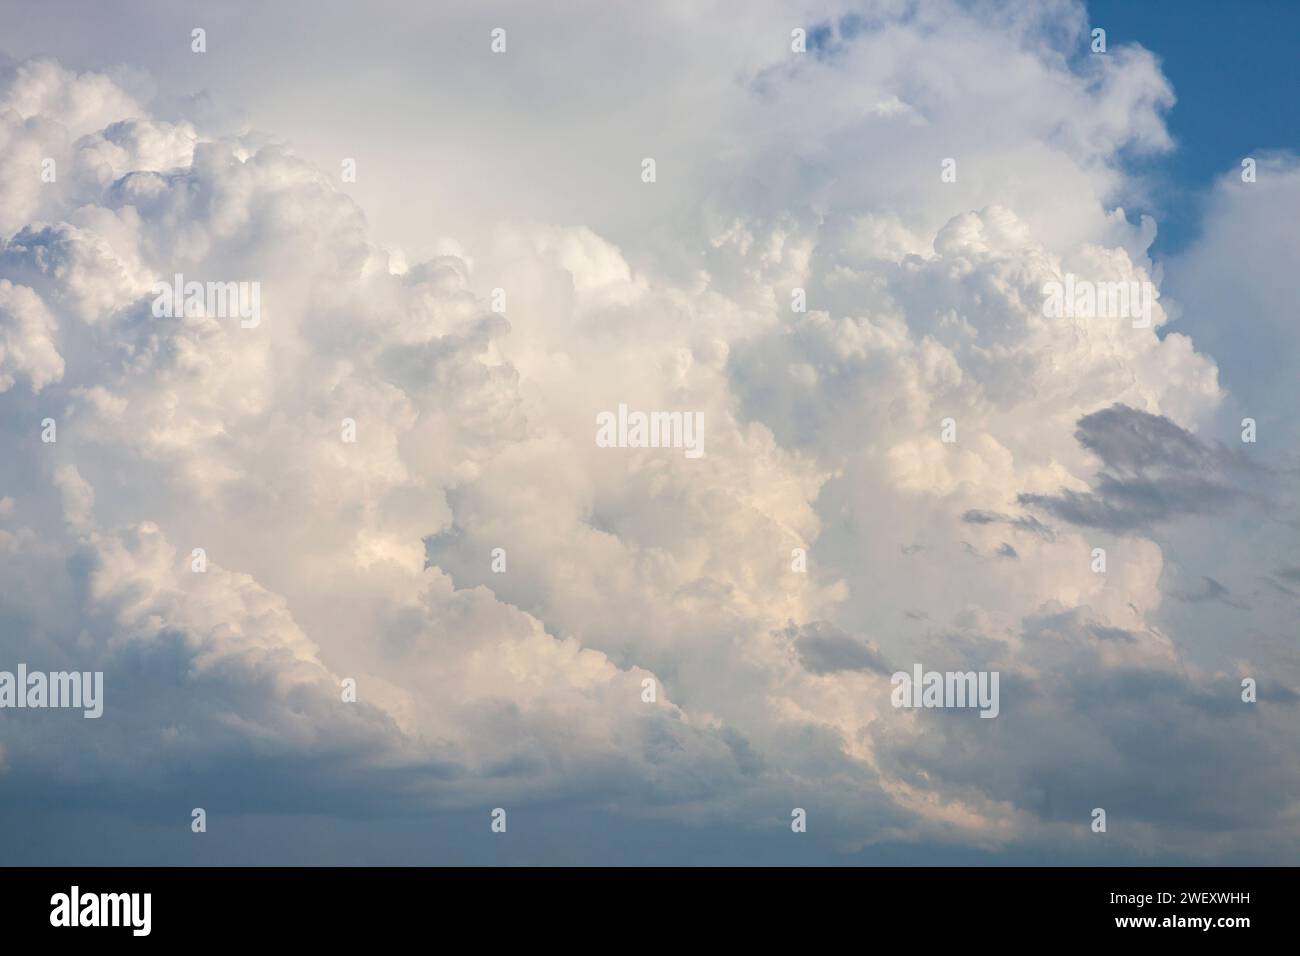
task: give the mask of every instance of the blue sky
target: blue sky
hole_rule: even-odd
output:
[[[1169,129],[1179,145],[1173,152],[1141,166],[1155,184],[1160,232],[1153,251],[1158,257],[1179,252],[1199,233],[1202,199],[1212,180],[1262,150],[1296,150],[1300,145],[1300,114],[1292,106],[1291,94],[1300,87],[1300,59],[1296,50],[1296,36],[1300,28],[1300,7],[1287,0],[1256,0],[1246,3],[1220,3],[1209,0],[1093,0],[1088,5],[1090,24],[1107,30],[1108,44],[1136,42],[1157,54],[1179,100],[1168,117]]]

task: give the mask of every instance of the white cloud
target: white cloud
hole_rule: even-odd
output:
[[[631,814],[768,826],[772,805],[812,805],[838,851],[895,839],[980,846],[1077,845],[1090,808],[1109,798],[1183,854],[1214,853],[1247,812],[1209,813],[1207,800],[1243,801],[1263,815],[1254,847],[1295,848],[1291,809],[1179,765],[1176,779],[1210,793],[1173,797],[1154,782],[1171,769],[1115,715],[1168,723],[1170,737],[1205,754],[1265,753],[1264,731],[1198,717],[1235,706],[1228,656],[1187,659],[1160,589],[1171,540],[1154,532],[1117,537],[1024,508],[1017,498],[1092,489],[1099,461],[1075,436],[1082,417],[1117,403],[1208,432],[1224,399],[1215,363],[1157,307],[1153,324],[1045,317],[1041,286],[1069,270],[1101,280],[1159,281],[1147,254],[1152,224],[1128,222],[1119,151],[1169,149],[1161,114],[1173,97],[1151,54],[1125,47],[1103,61],[1077,56],[1085,21],[1072,4],[1029,13],[934,4],[912,19],[845,20],[828,4],[803,19],[835,23],[827,47],[797,60],[786,52],[791,14],[762,3],[744,21],[661,8],[583,22],[608,40],[584,60],[529,46],[538,11],[519,9],[497,81],[522,99],[482,89],[483,64],[458,48],[456,114],[436,136],[418,123],[419,82],[360,107],[329,78],[303,85],[317,98],[340,93],[339,117],[306,134],[319,165],[258,134],[205,128],[204,117],[144,108],[113,81],[41,60],[18,65],[0,100],[0,426],[7,447],[0,555],[12,655],[107,671],[106,743],[26,727],[5,744],[7,779],[37,791],[102,781],[121,803],[186,776],[245,779],[252,803],[284,809],[273,768],[296,767],[303,810],[494,805],[556,798]],[[1000,668],[1005,696],[998,721],[937,721],[889,706],[888,667]],[[702,459],[593,444],[595,414],[619,405],[703,413],[708,451]],[[250,330],[229,316],[155,318],[150,287],[179,273],[194,281],[260,282],[263,322]],[[392,132],[392,160],[362,155],[355,202],[338,180],[335,156],[361,152],[353,122]],[[249,103],[295,131],[294,94],[269,90]],[[32,159],[48,152],[68,164],[58,184],[42,184]],[[46,413],[59,419],[58,443],[33,438]],[[641,156],[659,159],[659,183],[638,181]],[[429,142],[441,148],[428,177],[414,174]],[[958,183],[941,183],[939,160],[958,158]],[[1109,549],[1109,574],[1089,568],[1095,546]],[[344,676],[358,680],[359,704],[339,699]],[[1116,827],[1119,845],[1143,853],[1144,840]],[[792,548],[808,550],[808,574],[791,571]],[[808,312],[790,311],[792,288],[807,289]],[[942,418],[957,420],[957,444],[940,441]],[[505,315],[490,311],[492,289],[506,290]],[[206,550],[207,572],[189,570],[195,547]],[[493,573],[492,549],[506,549],[507,572]],[[347,30],[346,16],[307,27]]]
[[[13,388],[21,375],[33,392],[38,392],[49,384],[60,379],[64,372],[64,362],[53,340],[55,320],[43,303],[28,287],[13,284],[9,279],[0,279],[0,328],[4,336],[0,339],[0,393]]]

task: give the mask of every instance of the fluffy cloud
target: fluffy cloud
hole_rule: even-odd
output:
[[[1265,471],[1225,451],[1218,367],[1158,301],[1152,325],[1046,316],[1042,286],[1070,272],[1102,281],[1158,281],[1146,251],[1154,231],[1123,213],[1121,152],[1169,149],[1161,114],[1172,96],[1151,55],[1136,47],[1079,59],[1082,11],[1064,3],[1031,13],[937,6],[868,19],[819,8],[809,55],[787,54],[788,16],[764,3],[741,32],[659,10],[609,30],[628,49],[669,51],[654,84],[584,89],[584,108],[631,96],[597,137],[578,108],[557,102],[545,127],[521,109],[515,136],[536,136],[529,175],[467,134],[447,138],[449,156],[481,156],[518,204],[508,216],[487,186],[463,183],[470,240],[388,242],[330,173],[277,142],[149,107],[110,78],[35,59],[12,68],[0,99],[0,436],[13,453],[0,462],[3,657],[40,667],[106,671],[106,714],[94,732],[30,712],[2,723],[7,791],[127,811],[221,795],[249,812],[397,815],[555,802],[688,826],[741,825],[766,840],[802,805],[820,822],[808,834],[830,856],[886,843],[1087,852],[1089,810],[1107,806],[1116,853],[1210,857],[1231,851],[1294,856],[1294,672],[1243,705],[1238,681],[1273,664],[1272,646],[1210,650],[1188,641],[1165,596],[1241,614],[1240,586],[1166,557],[1206,553],[1183,521],[1277,521],[1235,480]],[[998,720],[892,708],[890,672],[911,667],[1002,672]],[[706,454],[595,447],[595,416],[618,406],[703,413]],[[251,328],[227,314],[156,316],[152,287],[179,274],[198,282],[259,282],[262,320]],[[682,116],[629,159],[609,152],[646,115]],[[1261,570],[1285,590],[1290,562],[1279,544]],[[508,58],[506,82],[527,83],[536,52]],[[643,150],[658,157],[661,180],[644,185],[634,175]],[[576,88],[578,67],[566,61],[540,83]],[[57,158],[59,181],[41,182],[40,157]],[[958,182],[940,182],[941,158],[957,157]],[[57,443],[38,440],[43,418],[57,420]],[[1092,569],[1095,546],[1108,549],[1108,573]],[[342,701],[343,679],[357,680],[359,701]],[[569,186],[598,160],[586,192]],[[1206,507],[1241,496],[1245,510]],[[511,27],[517,45],[535,12]]]

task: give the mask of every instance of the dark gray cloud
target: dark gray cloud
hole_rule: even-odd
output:
[[[1139,647],[1147,636],[1099,622],[1081,610],[1075,609],[1025,619],[1022,634],[1026,651],[1015,667],[1001,666],[1001,711],[996,721],[932,720],[924,735],[892,738],[878,752],[885,767],[906,777],[943,780],[949,787],[972,787],[1045,821],[1067,822],[1085,829],[1092,807],[1105,807],[1111,821],[1146,822],[1174,832],[1186,829],[1233,836],[1240,850],[1250,845],[1256,853],[1294,851],[1268,845],[1251,834],[1286,830],[1291,793],[1297,784],[1296,737],[1290,730],[1296,693],[1280,682],[1260,683],[1259,703],[1243,703],[1239,678],[1232,675],[1192,675],[1160,661],[1103,667],[1101,656]],[[988,724],[997,724],[998,747],[987,746]]]
[[[1170,596],[1178,600],[1188,603],[1199,603],[1209,601],[1217,601],[1234,608],[1245,610],[1248,606],[1234,598],[1231,591],[1215,579],[1207,576],[1202,576],[1194,587],[1173,589],[1169,592]]]
[[[1045,540],[1055,540],[1055,532],[1032,515],[1013,515],[978,509],[971,509],[962,514],[962,521],[969,524],[982,525],[1002,524],[1039,537]]]
[[[1093,624],[1088,627],[1089,633],[1101,640],[1116,641],[1133,644],[1137,643],[1138,639],[1135,634],[1125,629],[1097,624]]]
[[[1212,451],[1194,436],[1164,416],[1153,415],[1119,403],[1081,418],[1075,435],[1080,444],[1097,454],[1108,468],[1120,473],[1136,475],[1155,469],[1197,470],[1204,467]]]
[[[1069,523],[1123,534],[1136,532],[1185,515],[1217,513],[1234,501],[1251,494],[1249,486],[1260,473],[1242,454],[1229,451],[1221,445],[1211,446],[1167,418],[1117,404],[1079,419],[1076,440],[1099,457],[1103,465],[1089,493],[1065,489],[1056,495],[1019,494],[1017,501],[1024,506],[1042,509]]]
[[[824,674],[842,671],[872,671],[883,674],[891,672],[877,648],[869,642],[854,637],[829,622],[818,621],[800,626],[790,624],[782,633],[792,641],[801,663],[810,672]]]

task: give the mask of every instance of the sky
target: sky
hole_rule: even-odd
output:
[[[1293,10],[1287,4],[759,1],[631,4],[15,3],[0,0],[0,708],[0,861],[19,864],[892,865],[1294,864],[1300,859],[1296,361],[1300,192]],[[5,705],[5,672],[102,673],[104,711]],[[928,672],[998,676],[995,707],[899,705],[897,675]],[[654,448],[599,427],[622,408],[698,423]],[[1082,298],[1054,312],[1049,290],[1118,288],[1134,297],[1118,316]],[[176,310],[161,295],[177,277],[236,294]]]
[[[1139,42],[1159,57],[1162,71],[1176,90],[1178,103],[1165,119],[1178,148],[1151,161],[1141,170],[1161,186],[1157,205],[1160,231],[1152,253],[1158,255],[1183,251],[1199,234],[1204,211],[1201,202],[1207,189],[1223,170],[1260,151],[1293,149],[1300,138],[1300,118],[1286,105],[1285,91],[1300,87],[1300,71],[1289,26],[1294,24],[1295,10],[1286,0],[1256,0],[1240,8],[1208,2],[1097,0],[1088,4],[1089,23],[1106,28],[1113,42]]]

